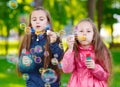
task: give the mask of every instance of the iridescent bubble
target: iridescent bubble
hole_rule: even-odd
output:
[[[22,76],[24,80],[28,80],[29,79],[29,75],[26,73],[25,72]]]
[[[9,63],[13,63],[14,64],[18,63],[18,56],[13,54],[8,54],[10,55],[6,55],[6,58]]]
[[[20,71],[22,71],[26,72],[34,70],[35,64],[34,60],[31,54],[29,53],[25,54],[22,54],[19,59],[18,64],[19,68],[20,66]]]
[[[27,56],[23,56],[22,61],[23,65],[27,66],[31,66],[30,65],[32,62],[32,60]]]
[[[65,30],[61,30],[60,32],[60,36],[62,36],[66,34]]]
[[[63,83],[62,85],[63,87],[67,87],[67,83]]]
[[[41,58],[40,57],[36,57],[34,58],[35,62],[36,63],[41,63]]]
[[[56,82],[57,78],[58,78],[56,72],[54,70],[50,69],[46,69],[43,73],[42,71],[41,77],[44,82],[47,83],[51,84],[52,83]]]
[[[63,48],[63,44],[61,43],[59,43],[59,46],[62,50]]]
[[[16,0],[10,0],[7,4],[9,8],[14,9],[16,9],[18,6],[18,4]]]
[[[30,27],[26,27],[25,29],[25,33],[28,34],[32,33],[31,32],[31,28]]]
[[[35,52],[37,53],[41,53],[43,50],[41,46],[37,45],[36,47],[35,45]]]
[[[21,23],[20,25],[20,29],[24,30],[26,28],[26,24],[25,23]]]
[[[24,54],[26,53],[26,49],[24,49],[26,48],[22,49],[21,53]]]
[[[45,69],[44,68],[40,68],[39,71],[41,73],[45,71]]]
[[[59,62],[58,66],[61,70],[62,67],[62,64],[60,63]]]
[[[51,61],[52,64],[54,65],[58,65],[58,60],[56,58],[52,58]]]
[[[32,55],[33,60],[36,56],[37,55]]]
[[[47,56],[45,57],[49,56],[49,52],[47,51],[45,51],[44,54],[44,56]]]
[[[45,87],[51,87],[51,85],[49,83],[45,83]]]
[[[34,54],[35,53],[35,49],[33,48],[31,48],[30,51],[31,54]]]
[[[54,57],[57,58],[58,58],[58,54],[54,54]]]

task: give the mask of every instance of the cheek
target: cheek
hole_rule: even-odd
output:
[[[33,21],[31,21],[31,25],[34,26],[35,26],[35,22]]]
[[[88,36],[89,40],[92,41],[93,39],[93,34],[92,34]]]
[[[41,25],[47,25],[48,24],[47,21],[43,21],[42,20]]]

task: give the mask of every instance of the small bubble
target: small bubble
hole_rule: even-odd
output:
[[[20,25],[20,29],[24,30],[26,28],[26,24],[25,23],[21,23]]]
[[[10,0],[10,2],[9,0],[7,4],[8,6],[8,7],[12,9],[16,9],[18,6],[18,4],[16,0]]]
[[[52,58],[51,61],[52,64],[54,65],[58,65],[58,60],[56,58]]]
[[[24,80],[28,80],[29,79],[29,75],[26,73],[25,72],[22,76]]]

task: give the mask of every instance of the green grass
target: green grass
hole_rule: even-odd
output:
[[[25,81],[21,78],[18,77],[15,70],[15,64],[12,64],[6,61],[7,60],[3,58],[1,59],[0,60],[0,87],[25,87]],[[112,52],[113,60],[113,74],[112,83],[111,87],[120,87],[120,82],[119,84],[120,78],[120,50],[118,49],[112,49],[111,52]],[[67,87],[64,85],[66,85],[69,79],[70,75],[71,74],[62,74],[61,81],[61,87]]]

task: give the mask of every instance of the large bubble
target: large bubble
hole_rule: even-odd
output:
[[[52,69],[47,69],[43,71],[41,75],[42,79],[45,83],[49,83],[50,84],[56,82],[57,78],[58,78],[56,72]]]
[[[26,51],[26,54],[22,54],[19,59],[18,64],[19,67],[21,72],[25,72],[32,71],[34,69],[35,65],[34,59],[30,53],[29,52],[27,53]]]

